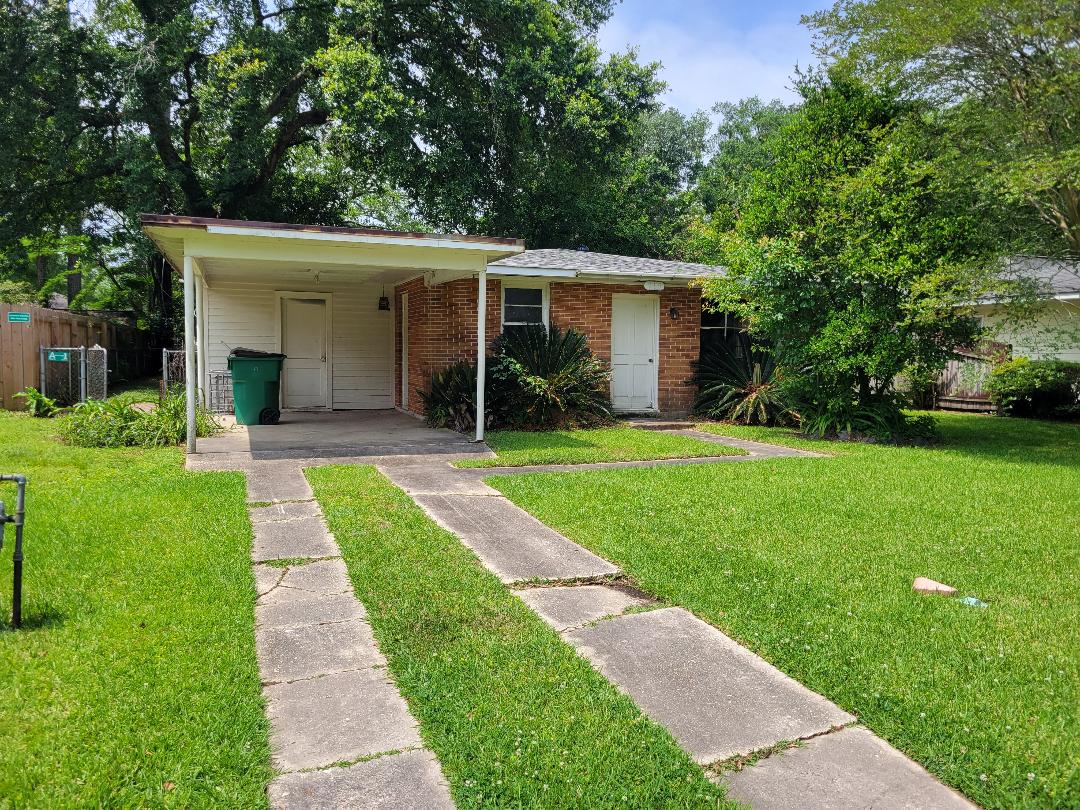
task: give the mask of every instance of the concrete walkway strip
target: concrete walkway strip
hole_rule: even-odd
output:
[[[438,760],[427,750],[406,752],[344,767],[306,773],[290,773],[276,779],[268,789],[270,807],[285,810],[339,810],[343,808],[364,808],[368,810],[403,810],[407,808],[423,808],[427,810],[447,810],[454,807],[447,791],[442,788],[442,776]]]
[[[649,604],[649,600],[633,595],[622,589],[606,585],[582,585],[527,588],[513,592],[557,632],[579,628],[604,618],[620,615],[630,608]]]
[[[252,559],[256,562],[283,559],[308,558],[318,558],[338,555],[339,550],[321,517],[315,516],[263,522],[253,524],[254,536]]]
[[[922,810],[927,807],[945,810],[973,810],[976,806],[958,793],[930,776],[924,769],[863,727],[854,727],[809,740],[803,748],[796,748],[762,759],[752,767],[725,774],[716,780],[728,784],[728,797],[748,804],[756,810],[786,810],[793,807],[826,808],[833,810]]]
[[[270,726],[272,764],[281,774],[268,787],[269,804],[274,810],[355,806],[395,808],[417,807],[452,808],[449,789],[435,756],[422,748],[418,725],[386,670],[386,663],[375,642],[364,608],[355,595],[339,548],[327,528],[300,466],[295,462],[252,462],[246,471],[250,500],[272,503],[249,508],[255,537],[252,552],[256,589],[256,652]],[[264,563],[286,560],[285,566]],[[313,561],[288,564],[299,558]]]
[[[699,764],[706,765],[773,746],[779,741],[805,738],[853,722],[855,718],[787,676],[710,625],[680,608],[667,608],[615,618],[584,629],[568,632],[564,637],[607,678],[629,694],[645,713],[667,728]]]
[[[618,574],[617,567],[559,534],[503,497],[456,495],[412,495],[413,499],[440,525],[456,535],[505,583],[544,580],[588,579]]]

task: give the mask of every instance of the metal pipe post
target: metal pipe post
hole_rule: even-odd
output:
[[[486,265],[478,275],[477,355],[476,412],[476,420],[475,441],[480,442],[484,441],[486,354],[486,278]]]
[[[13,557],[13,590],[12,625],[14,629],[19,629],[21,625],[22,578],[23,560],[23,530],[25,515],[25,496],[26,480],[25,476],[5,474],[0,476],[0,481],[12,481],[17,485],[16,507],[12,522],[15,526],[15,541]]]
[[[194,275],[194,258],[185,254],[183,263],[184,317],[185,378],[186,398],[186,437],[187,451],[190,455],[196,452],[196,401],[197,395],[196,362],[195,290]]]

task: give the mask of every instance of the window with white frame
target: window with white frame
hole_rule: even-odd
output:
[[[538,282],[504,280],[502,284],[502,326],[504,331],[509,328],[538,324],[547,326],[548,320],[548,288],[546,283]]]

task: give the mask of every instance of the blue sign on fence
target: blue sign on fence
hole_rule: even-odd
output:
[[[9,311],[7,314],[7,320],[11,323],[30,323],[31,318],[29,312],[25,312]]]
[[[57,362],[67,362],[69,359],[69,352],[65,351],[49,351],[47,357],[48,361]]]

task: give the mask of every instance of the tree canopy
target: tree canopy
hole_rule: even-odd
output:
[[[1061,251],[1080,257],[1080,49],[1080,6],[1072,0],[838,0],[832,8],[803,19],[815,31],[819,53],[829,60],[840,62],[870,81],[910,97],[930,100],[941,112],[972,159],[970,176],[989,175],[999,192],[1029,204],[1057,234]]]
[[[138,210],[338,225],[388,210],[381,204],[397,196],[396,213],[441,229],[515,234],[537,245],[576,244],[592,227],[582,201],[603,194],[641,140],[642,116],[656,108],[655,65],[640,65],[632,53],[603,57],[591,37],[610,12],[611,0],[397,2],[393,0],[249,0],[206,3],[189,0],[124,0],[75,6],[56,0],[5,0],[0,35],[5,83],[0,111],[0,250],[20,261],[28,258],[21,241],[48,233],[87,234],[96,239],[87,271],[122,260],[142,269],[151,258],[130,223]]]
[[[711,278],[703,285],[714,307],[742,315],[755,339],[767,341],[796,387],[804,416],[826,415],[834,426],[870,413],[894,419],[899,409],[892,395],[893,380],[906,369],[938,367],[951,350],[975,339],[978,327],[963,304],[974,301],[991,267],[996,245],[987,237],[975,195],[936,171],[933,151],[938,133],[919,105],[873,89],[837,69],[827,75],[804,76],[798,85],[804,101],[766,139],[762,148],[770,157],[754,174],[731,231],[715,231],[703,241],[729,270],[727,277]]]

